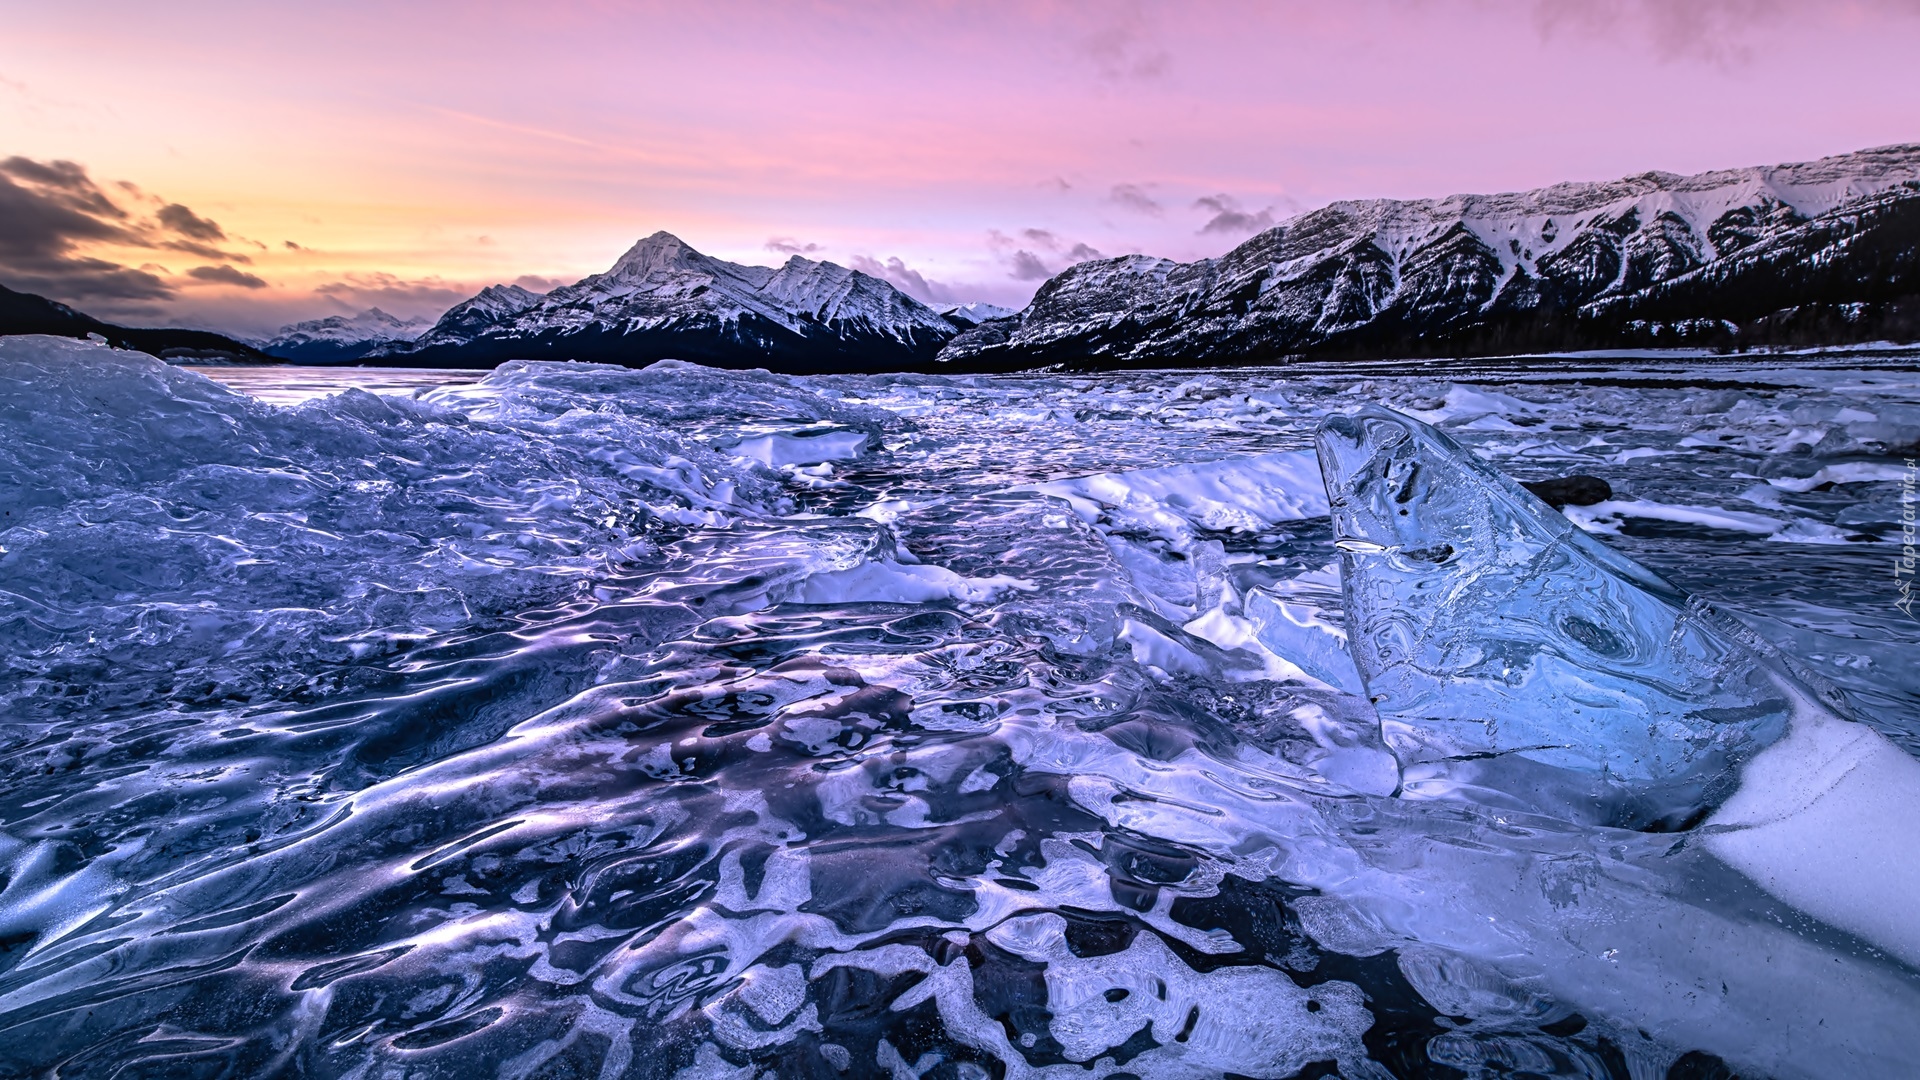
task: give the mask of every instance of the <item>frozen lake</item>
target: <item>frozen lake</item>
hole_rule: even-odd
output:
[[[665,364],[646,370],[518,363],[491,373],[303,368],[184,370],[82,343],[0,340],[0,967],[0,1075],[1252,1077],[1577,1076],[1908,1076],[1920,1065],[1920,975],[1896,945],[1787,905],[1693,841],[1736,777],[1686,817],[1563,813],[1523,796],[1415,792],[1346,651],[1340,553],[1312,446],[1322,419],[1377,404],[1435,427],[1475,459],[1518,480],[1597,475],[1612,497],[1564,511],[1576,528],[1714,606],[1911,755],[1920,750],[1920,624],[1898,608],[1902,507],[1920,434],[1920,376],[1912,355],[1411,364],[1078,376],[794,378]]]

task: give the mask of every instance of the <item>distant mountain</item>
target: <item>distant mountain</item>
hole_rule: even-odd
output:
[[[982,302],[972,302],[963,304],[951,304],[935,309],[941,315],[961,329],[968,329],[992,320],[1008,318],[1017,314],[1016,310]]]
[[[925,367],[957,331],[955,324],[881,280],[834,264],[794,257],[778,268],[741,265],[703,255],[668,233],[658,232],[638,242],[607,271],[541,296],[510,286],[494,286],[449,311],[436,325],[413,342],[376,349],[364,362],[416,366],[488,367],[513,358],[590,360],[639,366],[667,357],[725,367],[771,367],[786,371],[881,371]]]
[[[335,315],[285,326],[262,346],[262,350],[270,355],[305,364],[345,363],[356,360],[380,347],[413,341],[434,325],[430,320],[418,317],[402,320],[375,307],[352,316]]]
[[[138,350],[172,361],[235,362],[271,362],[275,359],[244,343],[213,332],[167,328],[129,328],[103,322],[70,307],[34,294],[19,292],[0,286],[0,335],[37,334],[82,338],[95,333],[115,347]]]
[[[520,314],[540,302],[542,295],[516,285],[497,284],[483,289],[480,293],[448,310],[429,330],[438,332],[437,342],[451,343],[478,337],[490,328]]]
[[[944,366],[1005,368],[1061,362],[1092,367],[1268,362],[1294,355],[1349,356],[1474,355],[1619,347],[1815,345],[1920,337],[1920,145],[1905,144],[1789,165],[1680,176],[1653,172],[1609,183],[1564,183],[1530,192],[1414,201],[1382,200],[1334,203],[1264,232],[1217,259],[1185,264],[1141,255],[1081,263],[1045,283],[1025,311],[961,333],[939,356]]]

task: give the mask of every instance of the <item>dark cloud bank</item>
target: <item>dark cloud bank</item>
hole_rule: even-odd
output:
[[[68,302],[97,305],[107,310],[142,311],[176,296],[179,285],[160,276],[168,271],[150,264],[132,268],[85,252],[92,245],[112,245],[178,252],[216,263],[187,270],[185,283],[261,288],[267,282],[232,265],[251,261],[244,255],[223,248],[231,239],[217,223],[178,203],[165,203],[149,213],[140,208],[144,199],[132,185],[119,185],[119,199],[93,180],[82,165],[68,161],[39,161],[14,155],[0,160],[0,284]]]

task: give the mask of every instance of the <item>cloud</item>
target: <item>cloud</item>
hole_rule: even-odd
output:
[[[1032,252],[1022,249],[1014,252],[1010,258],[1011,270],[1010,276],[1016,280],[1029,281],[1038,281],[1047,279],[1053,276],[1053,272]]]
[[[257,289],[267,287],[267,282],[259,277],[236,269],[228,265],[194,267],[186,272],[187,276],[200,282],[229,285],[249,289]]]
[[[441,313],[454,304],[471,297],[478,289],[433,276],[410,280],[385,272],[347,273],[342,279],[320,285],[314,291],[356,311],[375,306],[381,306],[399,315]]]
[[[162,266],[126,266],[99,249],[177,250],[224,263],[249,261],[245,256],[223,251],[208,241],[227,239],[220,227],[182,205],[165,202],[150,217],[124,206],[91,178],[81,164],[65,160],[42,161],[16,156],[0,160],[0,280],[9,286],[80,304],[102,303],[108,310],[151,311],[155,303],[173,298],[177,290]],[[137,206],[159,202],[125,183],[114,186]],[[207,267],[249,277],[229,267]]]
[[[0,161],[0,275],[10,287],[76,302],[89,300],[154,301],[171,297],[173,289],[156,275],[80,252],[82,245],[135,242],[136,238],[125,222],[127,215],[87,181],[83,169],[69,162],[40,163],[17,157]]]
[[[1778,0],[1532,0],[1534,21],[1544,42],[1564,31],[1578,37],[1626,35],[1643,39],[1659,60],[1702,60],[1723,66],[1736,66],[1752,61],[1751,49],[1743,38],[1754,29],[1789,13],[1795,5]],[[1909,0],[1882,1],[1874,7],[1915,13],[1920,7]]]
[[[0,161],[0,258],[59,258],[80,242],[131,241],[134,237],[123,221],[127,215],[95,189],[76,191],[61,171],[18,157]],[[53,166],[66,166],[72,163],[54,162]]]
[[[524,274],[514,279],[513,284],[533,292],[544,294],[550,292],[554,289],[571,283],[563,279],[530,274]]]
[[[888,282],[901,291],[925,304],[942,305],[959,302],[959,295],[945,283],[925,278],[920,272],[909,267],[897,256],[890,257],[883,262],[869,256],[856,254],[850,259],[851,269]]]
[[[1092,64],[1102,77],[1112,80],[1142,81],[1157,78],[1165,74],[1172,63],[1169,53],[1152,42],[1143,12],[1137,3],[1105,5],[1100,9],[1109,22],[1086,35],[1078,42],[1077,51]]]
[[[1199,231],[1202,235],[1216,233],[1243,235],[1265,230],[1273,226],[1274,220],[1271,206],[1252,213],[1242,210],[1237,200],[1226,194],[1198,198],[1193,204],[1195,208],[1207,210],[1213,215]]]
[[[1149,196],[1141,186],[1129,183],[1122,183],[1114,186],[1111,191],[1110,200],[1126,209],[1156,217],[1163,214],[1164,210],[1160,203]]]
[[[70,161],[40,162],[14,155],[0,162],[0,172],[39,190],[42,198],[91,217],[124,221],[130,216],[109,199],[88,177],[83,166]]]
[[[1020,230],[1018,240],[994,229],[989,232],[989,246],[997,251],[1009,267],[1011,278],[1023,281],[1044,280],[1077,263],[1105,258],[1103,253],[1085,242],[1069,241],[1046,229],[1029,228]]]
[[[793,237],[776,236],[768,239],[765,245],[766,249],[773,252],[790,255],[807,255],[822,250],[821,245],[814,243],[805,243]]]
[[[185,206],[177,203],[170,203],[163,206],[156,212],[155,217],[161,224],[190,239],[211,242],[226,240],[226,235],[219,225],[210,219],[201,217]]]
[[[223,250],[215,246],[188,240],[164,240],[155,245],[162,248],[196,255],[206,259],[224,260],[243,263],[251,263],[252,259],[245,254]]]

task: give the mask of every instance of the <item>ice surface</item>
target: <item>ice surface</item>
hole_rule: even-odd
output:
[[[1592,800],[1605,820],[1645,827],[1675,827],[1730,795],[1738,765],[1783,735],[1792,708],[1780,681],[1793,679],[1743,628],[1581,532],[1550,508],[1425,424],[1381,407],[1327,419],[1317,439],[1339,541],[1353,655],[1390,744],[1406,766],[1464,763],[1463,770],[1435,769],[1428,787],[1443,788],[1459,777],[1498,787],[1487,775],[1512,771],[1514,786],[1550,783],[1503,764],[1515,757],[1568,773],[1566,801]]]
[[[1770,893],[1834,925],[1853,932],[1920,968],[1920,918],[1912,901],[1920,892],[1920,861],[1914,858],[1914,838],[1920,835],[1920,763],[1868,726],[1837,719],[1815,702],[1799,698],[1788,736],[1753,758],[1742,771],[1740,787],[1707,822],[1707,848],[1750,877]]]
[[[1027,959],[1046,963],[1050,1029],[1069,1061],[1088,1062],[1123,1045],[1139,1031],[1148,1030],[1161,1047],[1129,1064],[1144,1075],[1211,1076],[1229,1072],[1253,1077],[1280,1078],[1293,1075],[1311,1061],[1355,1059],[1359,1036],[1372,1021],[1355,986],[1334,981],[1306,991],[1275,970],[1229,967],[1202,976],[1183,965],[1157,936],[1139,935],[1127,949],[1102,956],[1077,958],[1065,942],[1066,920],[1056,915],[1045,914],[1008,921],[987,934],[990,941]]]
[[[724,448],[731,455],[753,459],[771,467],[790,465],[809,465],[825,462],[855,459],[868,451],[871,437],[867,432],[828,430],[761,435]]]
[[[1910,838],[1920,829],[1920,763],[1870,728],[1837,715],[1837,693],[1823,684],[1817,691],[1749,632],[1566,525],[1563,519],[1430,427],[1374,406],[1326,421],[1319,436],[1357,640],[1353,651],[1390,745],[1402,756],[1411,795],[1461,790],[1565,810],[1591,798],[1621,824],[1684,827],[1717,805],[1705,828],[1707,848],[1774,895],[1913,964],[1920,964],[1920,920],[1906,901],[1920,886]],[[1565,780],[1499,765],[1508,754],[1594,778]]]
[[[1034,489],[1063,498],[1091,523],[1104,516],[1118,524],[1185,543],[1199,528],[1216,531],[1255,531],[1282,522],[1320,516],[1327,513],[1323,491],[1316,486],[1317,472],[1311,451],[1295,451],[1115,474],[1102,474],[1036,485]]]
[[[1896,742],[1920,731],[1920,690],[1905,660],[1920,638],[1886,603],[1886,561],[1900,510],[1892,480],[1788,488],[1830,466],[1888,462],[1920,391],[1910,371],[1794,360],[1708,374],[1651,370],[1629,382],[1578,370],[1497,374],[1374,366],[1088,376],[796,378],[698,368],[515,364],[457,387],[395,370],[250,372],[280,409],[153,360],[81,344],[0,341],[0,636],[0,1074],[1064,1077],[1475,1073],[1660,1076],[1726,1065],[1738,1075],[1906,1077],[1920,1056],[1920,991],[1886,898],[1902,867],[1861,857],[1898,838],[1902,761],[1793,716],[1713,818],[1682,835],[1620,831],[1566,797],[1572,769],[1519,758],[1414,763],[1405,784],[1346,645],[1355,632],[1311,437],[1321,417],[1371,399],[1429,413],[1462,446],[1514,476],[1602,475],[1624,499],[1828,524],[1871,537],[1809,551],[1694,522],[1622,515],[1605,541],[1741,611],[1749,626],[1840,681]],[[775,468],[715,449],[818,430],[864,434],[860,458]]]
[[[1256,637],[1265,648],[1296,665],[1312,677],[1349,693],[1364,693],[1350,654],[1344,629],[1329,623],[1324,615],[1312,606],[1274,597],[1265,592],[1254,591],[1244,601],[1245,612],[1256,628]]]
[[[1607,500],[1584,506],[1568,506],[1563,513],[1577,525],[1590,532],[1619,533],[1626,518],[1692,524],[1711,529],[1756,534],[1776,541],[1829,544],[1849,542],[1850,533],[1846,530],[1819,522],[1788,519],[1722,508],[1666,504],[1643,500]]]

